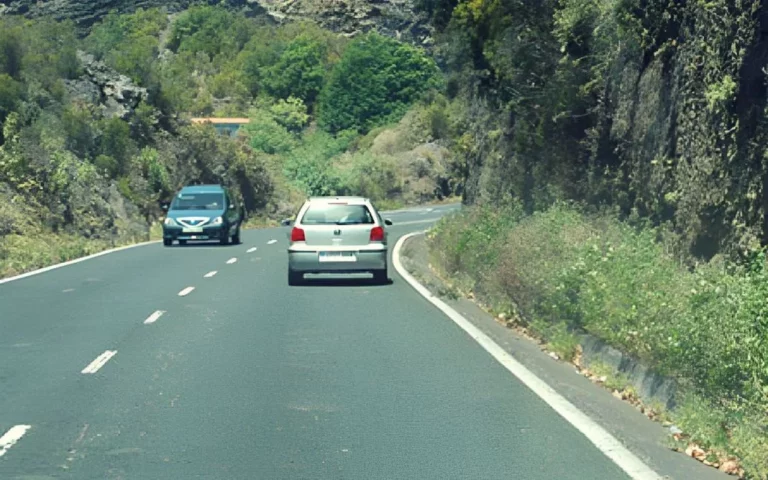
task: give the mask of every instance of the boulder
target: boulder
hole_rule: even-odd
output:
[[[141,101],[148,98],[148,93],[146,89],[137,85],[128,77],[119,73],[108,66],[103,62],[95,60],[93,56],[82,52],[78,52],[78,57],[84,68],[85,72],[83,76],[74,80],[67,80],[66,85],[70,96],[90,104],[98,105],[104,117],[116,117],[126,120],[130,119]]]

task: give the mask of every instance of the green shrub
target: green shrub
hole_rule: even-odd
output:
[[[309,121],[309,117],[306,106],[302,100],[290,95],[287,99],[281,99],[276,103],[270,107],[270,112],[274,120],[290,132],[294,133],[298,133],[305,128]]]
[[[284,126],[277,122],[269,111],[257,110],[251,113],[251,121],[244,129],[246,135],[249,139],[250,145],[255,149],[268,154],[279,154],[286,153],[293,149],[297,144],[297,140],[291,132]]]
[[[262,74],[264,87],[267,93],[278,98],[286,99],[291,96],[296,97],[309,104],[313,104],[324,83],[326,71],[327,46],[319,40],[308,35],[301,35],[290,41],[275,64],[266,68]]]
[[[308,195],[336,195],[342,191],[342,183],[338,173],[333,167],[332,158],[343,150],[339,141],[325,132],[318,132],[305,138],[303,144],[288,155],[284,165],[284,173],[289,180]]]
[[[344,165],[340,167],[341,187],[342,193],[365,196],[378,202],[399,197],[402,193],[403,187],[403,180],[395,158],[366,152],[356,152],[343,161]]]
[[[425,92],[440,85],[440,74],[435,62],[417,48],[374,33],[370,33],[352,42],[346,49],[340,61],[334,67],[319,99],[319,123],[330,132],[353,128],[363,132],[388,121],[397,120]]]

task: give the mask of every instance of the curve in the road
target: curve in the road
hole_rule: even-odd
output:
[[[489,337],[454,309],[435,296],[405,269],[400,259],[400,252],[404,243],[410,238],[426,233],[422,231],[405,235],[398,240],[393,250],[393,264],[399,275],[419,293],[461,328],[506,369],[531,390],[561,416],[583,434],[602,452],[635,480],[658,480],[662,478],[630,451],[618,440],[519,362]]]

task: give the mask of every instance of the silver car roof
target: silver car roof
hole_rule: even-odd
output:
[[[370,203],[368,198],[359,196],[318,196],[314,197],[310,197],[307,201],[311,203],[323,203],[337,201],[345,201],[349,203],[358,204]]]

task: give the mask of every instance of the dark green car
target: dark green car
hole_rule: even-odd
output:
[[[243,212],[227,189],[219,185],[185,186],[174,198],[167,211],[167,215],[163,223],[163,242],[165,246],[171,246],[175,240],[182,246],[190,241],[218,240],[221,244],[240,243],[240,230],[243,219]]]

